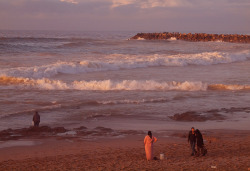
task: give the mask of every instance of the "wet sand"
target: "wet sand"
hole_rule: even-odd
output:
[[[0,143],[0,170],[244,170],[250,170],[250,131],[228,130],[202,130],[208,152],[206,156],[199,157],[195,156],[190,156],[191,151],[187,142],[187,131],[165,131],[153,133],[159,140],[154,146],[155,152],[155,156],[159,158],[161,153],[165,153],[165,160],[146,161],[143,142],[144,135],[140,133],[136,134],[131,132],[124,137],[116,136],[110,136],[102,137],[97,135],[95,139],[84,139],[83,135],[58,136],[54,135],[48,136],[37,136],[33,135],[29,137],[22,137],[22,139],[10,140]],[[21,146],[17,146],[17,143],[9,147],[4,147],[2,143],[18,142]],[[102,129],[103,133],[108,130]]]

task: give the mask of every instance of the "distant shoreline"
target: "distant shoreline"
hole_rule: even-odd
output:
[[[191,33],[187,33],[171,32],[173,33],[168,32],[164,32],[162,33],[138,33],[134,36],[129,39],[132,40],[139,40],[143,39],[148,40],[165,40],[172,39],[189,41],[196,42],[200,41],[204,42],[213,41],[230,42],[233,43],[250,43],[250,35],[229,34],[216,34],[196,33],[193,34]]]

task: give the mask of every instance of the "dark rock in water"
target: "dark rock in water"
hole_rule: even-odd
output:
[[[189,121],[203,122],[209,120],[224,120],[225,118],[224,116],[216,113],[209,114],[205,115],[202,115],[196,112],[193,111],[189,111],[181,114],[176,114],[172,116],[168,116],[173,120],[178,121],[187,121],[191,122]]]
[[[184,33],[173,33],[166,32],[162,33],[139,33],[131,38],[129,39],[143,39],[141,38],[148,40],[166,40],[172,38],[176,38],[177,40],[194,41],[194,42],[199,41],[207,42],[208,41],[220,41],[224,42],[241,43],[250,43],[250,35],[246,35],[230,34],[215,34],[197,33],[193,34],[189,33],[188,34]]]
[[[56,128],[52,128],[52,131],[55,133],[63,133],[69,131],[63,127],[54,127]]]
[[[97,127],[93,130],[96,130],[101,131],[106,133],[107,132],[112,132],[114,131],[110,128],[101,127]]]
[[[7,137],[11,135],[11,132],[7,130],[4,130],[0,132],[0,137]],[[0,138],[0,140],[1,140],[1,139]]]
[[[20,129],[20,131],[22,131],[25,132],[23,131],[30,132],[51,132],[52,130],[50,127],[46,126],[35,127],[31,126],[32,127]]]
[[[1,131],[0,132],[0,140],[14,140],[22,138],[31,138],[29,137],[37,138],[45,136],[52,136],[57,134],[58,133],[63,133],[68,131],[63,127],[57,127],[53,128],[46,126],[41,126],[39,127],[33,127],[17,129],[13,130],[14,129],[9,129]]]
[[[206,118],[205,117],[200,115],[197,113],[193,111],[189,111],[181,114],[176,114],[172,116],[169,116],[169,118],[170,118],[177,121],[206,121]]]
[[[69,130],[67,130],[63,127],[57,127],[53,128],[46,126],[43,126],[39,127],[31,127],[27,129],[26,128],[20,129],[24,131],[26,130],[26,132],[35,132],[40,133],[38,132],[43,133],[62,133],[67,131]]]
[[[84,126],[82,126],[78,128],[74,128],[74,130],[86,130],[88,128]]]

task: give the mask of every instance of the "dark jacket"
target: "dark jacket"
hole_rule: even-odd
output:
[[[202,134],[200,133],[201,132],[196,130],[196,134],[197,144],[198,147],[202,147],[204,145],[203,138]]]
[[[37,113],[35,113],[33,117],[34,124],[35,123],[39,123],[40,121],[40,115]]]
[[[192,134],[192,131],[190,131],[188,137],[188,142],[192,143],[196,143],[196,134],[194,134],[196,133]]]

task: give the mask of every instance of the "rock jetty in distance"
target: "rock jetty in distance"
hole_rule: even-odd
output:
[[[165,32],[161,33],[139,33],[131,38],[130,39],[130,40],[134,39],[138,40],[142,39],[149,40],[162,40],[173,39],[180,40],[191,41],[196,42],[201,41],[205,42],[210,41],[220,41],[224,42],[241,43],[250,43],[250,35],[229,34],[215,34],[197,33],[194,34],[190,33],[186,34],[186,33],[173,32],[173,33],[168,32]]]

